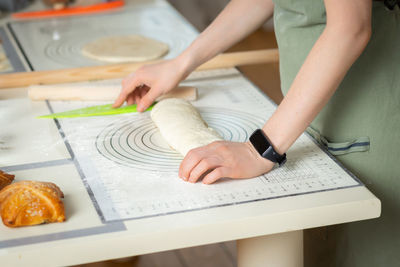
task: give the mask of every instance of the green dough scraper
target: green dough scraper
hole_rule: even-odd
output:
[[[137,112],[137,108],[136,104],[134,105],[125,106],[118,108],[112,108],[112,104],[108,104],[104,105],[100,105],[94,106],[73,110],[57,113],[36,117],[39,118],[45,118],[49,119],[60,118],[69,118],[86,117],[95,116],[114,115],[135,112]],[[151,110],[154,105],[153,103],[146,111]]]

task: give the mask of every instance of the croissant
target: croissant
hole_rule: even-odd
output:
[[[0,214],[5,225],[9,227],[16,227],[34,225],[45,223],[60,222],[65,221],[65,214],[63,202],[60,198],[64,197],[63,193],[55,184],[47,182],[27,181],[20,181],[7,186],[0,191]]]
[[[14,175],[6,173],[1,170],[0,171],[0,190],[7,186],[7,185],[11,184],[14,179]]]

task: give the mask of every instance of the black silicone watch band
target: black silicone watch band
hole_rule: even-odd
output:
[[[272,144],[266,135],[261,129],[256,129],[250,137],[249,140],[261,156],[275,163],[277,163],[281,166],[282,165],[286,162],[286,152],[282,155],[277,152],[274,148]]]

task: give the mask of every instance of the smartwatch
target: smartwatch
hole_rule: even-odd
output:
[[[286,152],[282,155],[277,152],[276,151],[266,135],[265,134],[261,129],[256,129],[250,137],[249,140],[253,146],[258,152],[261,156],[275,163],[278,163],[280,167],[281,166],[286,162]]]

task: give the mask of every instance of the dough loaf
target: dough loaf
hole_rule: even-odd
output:
[[[84,56],[101,61],[117,63],[122,62],[138,62],[152,60],[162,57],[169,51],[168,45],[162,42],[153,39],[138,35],[128,35],[126,36],[109,36],[98,39],[84,45],[81,51]]]
[[[151,117],[153,121],[159,129],[163,137],[172,148],[176,150],[184,156],[186,155],[189,150],[206,145],[214,141],[223,140],[221,136],[213,129],[207,126],[200,114],[192,104],[186,100],[174,98],[170,98],[158,102],[153,108],[151,112]]]

